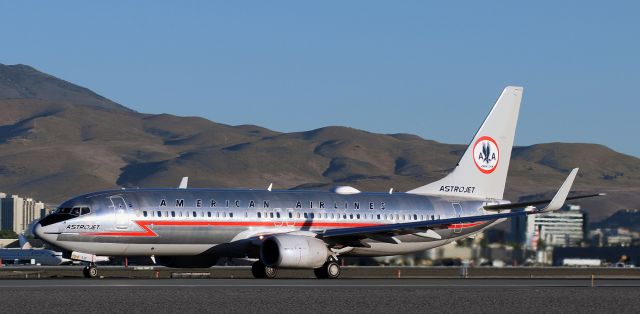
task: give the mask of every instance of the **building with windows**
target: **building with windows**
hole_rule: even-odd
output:
[[[568,204],[558,211],[542,215],[529,215],[526,219],[525,247],[530,250],[537,250],[540,243],[543,242],[545,246],[558,247],[568,247],[579,246],[584,239],[586,223],[587,222],[586,215],[581,209],[580,205],[574,205]]]
[[[14,195],[9,196],[4,193],[0,193],[0,229],[5,230],[11,230],[17,233],[23,233],[29,226],[31,222],[42,217],[47,213],[43,202],[36,201],[31,198],[25,198]]]

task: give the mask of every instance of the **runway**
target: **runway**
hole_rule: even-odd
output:
[[[637,313],[640,306],[640,280],[609,279],[595,280],[595,287],[591,287],[591,281],[583,279],[351,279],[329,280],[297,279],[264,280],[244,279],[102,279],[96,280],[74,279],[41,279],[37,280],[0,280],[0,291],[4,305],[10,303],[11,310],[15,312],[136,312],[204,312],[257,313],[308,312],[312,313],[367,312],[421,313],[437,311],[448,312],[469,311],[474,313],[511,312],[538,313],[542,311],[556,313],[571,311],[598,312]]]

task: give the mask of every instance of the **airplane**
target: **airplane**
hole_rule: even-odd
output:
[[[63,257],[63,253],[47,249],[41,249],[33,248],[26,238],[23,234],[19,234],[20,248],[8,248],[0,249],[0,264],[10,262],[15,264],[16,262],[30,264],[32,263],[41,265],[54,266],[60,265],[66,262],[71,262],[71,260]]]
[[[573,169],[552,199],[513,204],[503,197],[523,88],[508,85],[501,94],[454,169],[441,180],[404,192],[362,192],[351,186],[339,186],[330,191],[288,190],[274,190],[272,183],[267,190],[187,188],[188,178],[184,178],[178,188],[151,188],[108,190],[80,195],[62,203],[56,211],[40,220],[32,230],[38,237],[88,262],[84,270],[85,277],[98,277],[98,269],[92,258],[97,255],[112,256],[145,256],[162,265],[173,267],[211,267],[220,258],[240,258],[257,259],[252,265],[252,275],[257,278],[276,278],[279,269],[294,268],[313,269],[316,278],[339,278],[341,271],[339,258],[349,256],[385,256],[412,253],[437,247],[471,236],[510,218],[551,212],[560,209],[566,200],[601,195],[597,194],[567,197],[578,170]]]

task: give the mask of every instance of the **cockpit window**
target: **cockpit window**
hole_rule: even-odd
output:
[[[68,214],[76,216],[85,215],[92,213],[89,207],[75,207],[71,208],[65,207],[62,208],[58,208],[55,213],[62,214]]]
[[[57,212],[57,213],[64,214],[69,214],[71,212],[72,208],[59,208]]]

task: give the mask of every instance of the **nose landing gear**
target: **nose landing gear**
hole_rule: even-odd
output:
[[[89,263],[88,265],[84,267],[83,272],[84,277],[87,278],[97,278],[99,274],[97,266],[95,263]]]

